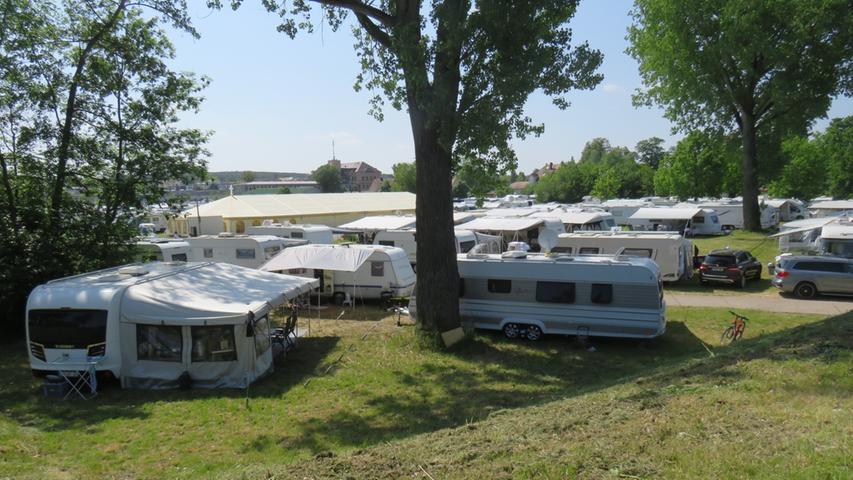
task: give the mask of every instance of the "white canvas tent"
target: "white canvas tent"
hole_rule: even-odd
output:
[[[177,386],[179,377],[186,372],[196,387],[244,387],[272,370],[272,355],[270,347],[268,313],[277,306],[315,287],[318,282],[312,279],[274,274],[223,263],[188,264],[185,269],[169,274],[144,278],[127,288],[120,304],[121,381],[123,387],[140,388],[168,388]]]
[[[396,230],[415,226],[416,220],[415,215],[403,215],[399,216],[391,215],[389,216],[368,216],[339,226],[338,228],[342,230],[348,230],[366,232],[372,232],[388,230]]]

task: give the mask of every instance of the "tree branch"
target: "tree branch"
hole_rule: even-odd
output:
[[[356,0],[309,0],[323,5],[342,8],[352,11],[353,13],[363,15],[372,19],[387,27],[395,26],[399,20],[398,18],[385,12],[380,9],[364,3],[364,2]]]
[[[371,37],[381,45],[387,48],[391,49],[391,39],[388,33],[383,30],[377,25],[370,20],[367,16],[361,13],[355,13],[357,19],[359,23]]]

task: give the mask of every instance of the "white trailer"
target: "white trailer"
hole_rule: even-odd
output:
[[[766,199],[761,202],[778,209],[779,222],[789,222],[803,219],[807,217],[808,213],[804,205],[801,201],[793,199]]]
[[[683,203],[676,205],[676,208],[696,208],[713,209],[716,213],[723,230],[742,229],[744,224],[743,215],[743,203],[721,201],[717,202],[711,201],[709,202]],[[779,222],[779,209],[768,204],[760,205],[760,222],[761,228],[766,229],[772,228],[778,226]]]
[[[611,199],[602,203],[603,208],[612,214],[614,222],[618,225],[627,225],[629,217],[641,208],[653,207],[656,205],[651,202],[641,200],[623,199]]]
[[[844,214],[846,212],[853,213],[853,199],[848,200],[835,200],[815,201],[808,206],[808,211],[811,217],[835,216]]]
[[[620,231],[616,232],[578,232],[559,235],[557,246],[550,251],[555,254],[578,255],[611,255],[650,258],[658,265],[664,282],[674,282],[686,278],[692,278],[695,249],[692,241],[675,232],[653,232]]]
[[[188,242],[190,246],[190,261],[206,261],[223,262],[250,268],[257,268],[283,249],[292,246],[303,245],[308,242],[304,240],[286,239],[269,235],[253,236],[228,233],[221,233],[217,236],[209,235],[189,238]]]
[[[502,237],[493,235],[489,235],[468,230],[455,229],[455,244],[457,253],[466,253],[478,245],[485,245],[478,250],[484,253],[500,253],[502,248]],[[403,230],[393,230],[377,232],[374,238],[373,244],[401,248],[407,253],[410,262],[414,267],[417,263],[416,255],[417,251],[416,234],[416,229],[407,229]]]
[[[695,207],[686,208],[662,207],[660,208],[641,208],[629,217],[628,224],[632,230],[649,231],[676,231],[686,236],[697,235],[717,235],[722,233],[721,225],[715,210]]]
[[[26,326],[30,366],[35,373],[96,370],[120,379],[123,387],[146,388],[166,388],[178,386],[178,379],[187,371],[194,387],[242,387],[271,370],[272,364],[267,313],[287,300],[308,292],[317,284],[315,280],[276,275],[221,263],[171,263],[153,262],[118,267],[51,281],[34,289],[27,301]]]
[[[415,282],[415,275],[405,251],[400,248],[377,245],[344,244],[338,245],[324,245],[313,244],[287,248],[259,268],[264,271],[277,272],[319,279],[318,293],[324,296],[332,297],[338,305],[348,299],[386,299],[396,297],[407,297],[412,293]]]
[[[600,209],[573,209],[557,209],[545,212],[538,212],[531,215],[531,217],[540,218],[555,219],[562,223],[566,232],[585,231],[596,231],[609,230],[617,226],[614,216],[610,213]]]
[[[508,338],[523,337],[535,340],[546,334],[640,338],[654,338],[664,333],[666,324],[664,300],[659,268],[651,259],[632,257],[587,257],[526,255],[522,252],[507,252],[502,255],[459,255],[457,260],[461,281],[459,299],[461,317],[475,328],[503,331]],[[410,301],[410,312],[415,318],[417,314],[416,301]]]
[[[457,229],[469,230],[502,237],[505,245],[515,241],[526,242],[535,252],[541,249],[537,238],[546,230],[550,230],[552,235],[566,232],[562,223],[558,220],[547,218],[523,217],[513,218],[481,217],[460,225]]]
[[[265,221],[261,226],[253,226],[245,228],[248,235],[270,235],[283,238],[304,239],[309,243],[318,244],[334,244],[332,228],[324,225],[303,224],[275,223]]]
[[[136,260],[143,262],[160,261],[181,261],[185,262],[189,260],[190,250],[190,245],[186,240],[180,239],[158,238],[155,237],[142,240],[136,242]]]

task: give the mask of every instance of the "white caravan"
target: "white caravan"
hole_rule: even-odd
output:
[[[480,329],[501,330],[510,338],[521,337],[536,340],[543,334],[652,338],[664,333],[666,324],[664,299],[659,269],[653,261],[645,258],[592,256],[588,257],[526,255],[522,252],[507,252],[502,255],[459,254],[457,261],[461,281],[459,294],[460,314],[465,321]],[[410,313],[416,317],[416,301],[410,301]]]
[[[683,203],[676,205],[676,208],[693,208],[697,207],[707,209],[713,209],[716,213],[723,230],[730,230],[743,228],[743,204],[734,202],[719,201],[717,202],[709,202]],[[760,206],[760,222],[761,228],[766,229],[776,227],[779,223],[779,212],[778,208],[765,204]]]
[[[652,259],[659,267],[664,282],[674,282],[686,278],[692,278],[693,270],[694,245],[692,241],[675,232],[652,232],[618,231],[616,232],[578,232],[559,235],[557,246],[552,249],[552,253],[575,255],[620,255]]]
[[[614,222],[618,225],[627,225],[629,217],[638,210],[645,207],[655,207],[654,203],[641,200],[623,199],[611,199],[602,203],[603,208],[612,214]]]
[[[778,209],[779,222],[787,222],[804,219],[808,216],[808,214],[803,203],[798,200],[792,199],[767,199],[760,202]]]
[[[190,250],[190,245],[186,240],[180,239],[159,238],[154,237],[142,240],[136,242],[136,259],[141,262],[162,261],[181,261],[185,262],[189,260]]]
[[[676,231],[686,236],[697,235],[716,235],[723,232],[715,210],[692,207],[688,208],[680,208],[662,207],[660,208],[641,208],[629,217],[628,224],[632,230],[649,231]]]
[[[849,200],[836,200],[818,201],[811,203],[808,207],[808,211],[812,217],[817,217],[841,215],[845,212],[853,212],[853,199]]]
[[[514,218],[481,217],[460,225],[456,228],[503,237],[505,245],[515,241],[527,242],[533,251],[541,250],[538,240],[543,231],[550,230],[552,235],[566,232],[562,223],[558,220],[547,218],[524,217]]]
[[[308,243],[304,240],[285,239],[269,235],[253,236],[228,233],[221,233],[217,235],[208,235],[189,238],[191,261],[206,261],[223,262],[250,268],[257,268],[275,255],[281,250],[290,246],[303,245]]]
[[[466,253],[477,245],[486,244],[478,250],[484,253],[500,253],[502,250],[502,237],[475,232],[468,230],[457,229],[455,232],[455,244],[457,253]],[[407,253],[410,262],[414,267],[417,263],[416,254],[417,249],[416,236],[416,229],[407,229],[403,230],[393,230],[377,232],[374,238],[373,244],[401,248]]]
[[[143,388],[166,388],[178,386],[180,377],[186,372],[195,387],[244,387],[273,368],[267,314],[275,306],[312,289],[318,283],[312,279],[277,275],[220,263],[170,263],[154,262],[113,268],[51,281],[33,289],[27,301],[26,326],[30,367],[37,373],[93,369],[121,379],[122,387]]]
[[[334,244],[332,228],[324,225],[280,223],[276,223],[266,221],[260,226],[253,226],[245,228],[248,235],[270,235],[283,238],[304,239],[309,243],[320,244]]]
[[[531,217],[538,218],[545,218],[558,220],[562,223],[566,232],[585,231],[596,231],[609,230],[617,226],[612,214],[603,210],[597,209],[569,209],[556,209],[551,211],[534,213]]]
[[[400,248],[377,245],[344,244],[338,245],[325,245],[310,244],[285,249],[259,268],[264,271],[277,272],[319,279],[318,293],[332,297],[336,303],[341,304],[347,299],[384,299],[409,296],[413,290],[415,282],[415,275],[405,251]]]

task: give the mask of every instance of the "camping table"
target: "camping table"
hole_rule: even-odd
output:
[[[103,357],[87,357],[85,361],[73,360],[65,358],[52,362],[48,363],[52,370],[56,370],[58,376],[62,378],[69,387],[69,390],[63,398],[66,399],[70,396],[77,394],[83,399],[89,399],[93,397],[97,394],[97,388],[96,365],[101,361]]]

